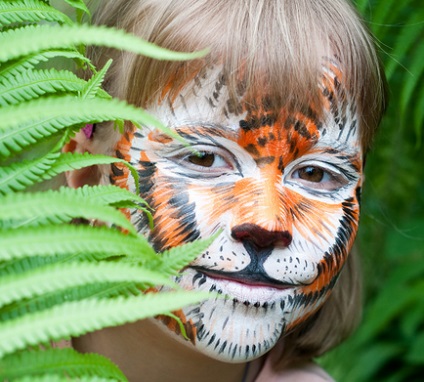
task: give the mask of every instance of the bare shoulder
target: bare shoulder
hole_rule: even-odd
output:
[[[281,377],[283,381],[292,382],[335,382],[334,379],[319,366],[312,362],[307,362],[309,363],[300,364],[282,371]]]
[[[311,361],[306,363],[298,364],[293,366],[277,372],[273,369],[272,373],[269,369],[266,373],[261,373],[256,380],[256,382],[302,382],[335,382],[334,379],[319,366]]]

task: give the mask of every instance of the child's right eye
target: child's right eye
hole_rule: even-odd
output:
[[[195,153],[181,157],[180,163],[186,167],[192,170],[203,172],[205,171],[210,172],[219,172],[233,169],[233,167],[229,160],[228,160],[223,156],[217,153],[210,151],[201,151],[199,150]]]

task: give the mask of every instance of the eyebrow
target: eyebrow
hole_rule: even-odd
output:
[[[235,129],[229,126],[217,123],[200,121],[190,121],[192,122],[185,123],[178,126],[174,127],[175,131],[189,140],[191,135],[198,135],[208,137],[212,136],[221,137],[232,140],[237,140],[239,134]]]

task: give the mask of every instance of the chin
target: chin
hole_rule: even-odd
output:
[[[287,286],[253,285],[234,280],[214,277],[201,272],[197,269],[188,268],[175,280],[185,290],[212,291],[211,298],[198,304],[183,308],[181,312],[186,326],[191,326],[192,337],[191,341],[196,350],[210,357],[223,362],[238,363],[250,361],[262,356],[274,347],[278,340],[317,310],[322,304],[321,298],[307,305],[301,303],[301,289],[297,286]]]

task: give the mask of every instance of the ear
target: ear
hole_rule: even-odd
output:
[[[75,188],[81,187],[85,185],[96,185],[100,183],[101,175],[100,170],[98,166],[94,165],[77,170],[67,172],[66,177],[67,183],[70,187]],[[91,136],[88,136],[84,130],[80,130],[64,147],[62,151],[67,152],[83,153],[87,152],[92,153],[91,146],[92,142]]]

